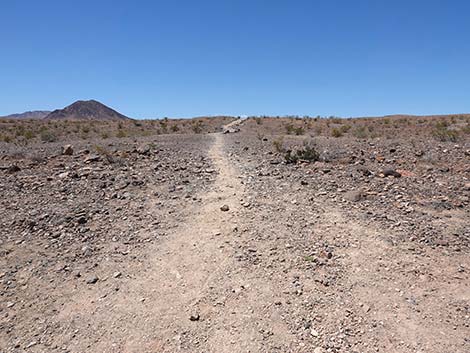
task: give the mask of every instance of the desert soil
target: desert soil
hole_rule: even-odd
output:
[[[99,148],[84,141],[73,145],[73,155],[60,155],[60,144],[50,144],[33,157],[22,151],[4,150],[4,163],[19,166],[18,170],[4,168],[0,188],[2,195],[0,278],[0,352],[452,352],[470,352],[470,242],[468,141],[426,148],[425,142],[409,143],[317,140],[321,154],[330,157],[322,162],[287,165],[271,144],[279,137],[252,135],[242,129],[240,133],[148,137],[104,144]],[[379,171],[389,165],[402,165],[402,178],[378,177]],[[301,146],[306,137],[300,136],[285,142]],[[386,155],[356,163],[364,154]],[[452,159],[445,157],[452,150]]]

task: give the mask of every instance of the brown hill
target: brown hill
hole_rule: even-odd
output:
[[[61,120],[65,119],[72,120],[128,120],[131,119],[95,100],[90,100],[86,101],[78,101],[62,109],[55,110],[45,117],[46,120]]]
[[[52,112],[49,111],[26,111],[28,112],[13,114],[5,116],[1,116],[0,118],[5,119],[42,119]]]

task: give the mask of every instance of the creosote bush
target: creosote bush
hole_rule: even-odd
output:
[[[202,130],[203,123],[199,121],[198,122],[194,122],[192,128],[193,132],[197,134],[199,134],[203,131]]]
[[[53,142],[57,141],[57,136],[52,132],[48,130],[43,130],[40,134],[41,141],[44,142]]]
[[[300,127],[296,127],[294,130],[295,135],[303,135],[305,132],[304,128]]]
[[[364,139],[368,137],[368,132],[365,126],[359,126],[355,128],[352,133],[354,137],[362,139]]]
[[[116,135],[116,137],[121,138],[127,137],[126,136],[126,134],[124,130],[120,129],[119,129]]]
[[[336,137],[334,138],[338,138],[342,136],[343,136],[343,132],[339,129],[337,128],[333,128],[331,132],[331,136]]]
[[[314,162],[319,160],[320,156],[316,149],[312,146],[304,145],[303,148],[295,150],[296,151],[289,150],[285,151],[285,155],[284,156],[287,164],[296,163],[300,161]]]
[[[457,141],[459,136],[459,132],[456,130],[449,129],[450,124],[447,120],[443,120],[437,122],[433,131],[433,136],[439,140],[439,141],[446,142],[446,141],[455,142]]]
[[[119,160],[115,158],[111,152],[105,148],[99,145],[95,145],[94,147],[97,153],[102,156],[106,159],[108,163],[113,164],[119,161]]]
[[[273,141],[273,145],[275,149],[276,152],[279,153],[284,152],[283,141],[282,137],[281,139],[277,139]]]

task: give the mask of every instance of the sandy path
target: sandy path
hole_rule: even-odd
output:
[[[214,142],[208,154],[219,174],[211,191],[202,195],[202,206],[193,208],[191,217],[163,240],[154,245],[150,245],[139,268],[128,268],[125,276],[120,283],[119,294],[113,293],[111,287],[104,295],[102,289],[88,289],[75,294],[59,315],[61,321],[73,322],[83,337],[70,341],[65,337],[60,337],[59,345],[65,344],[74,352],[171,352],[177,351],[198,352],[233,352],[262,351],[267,338],[263,336],[263,328],[275,333],[271,342],[275,346],[287,340],[289,335],[287,330],[270,309],[270,303],[276,290],[275,285],[267,278],[258,278],[239,265],[234,255],[239,222],[237,214],[241,207],[244,189],[236,172],[229,162],[223,149],[225,137],[221,134],[213,134]],[[225,212],[220,209],[222,205],[228,205],[230,209]]]

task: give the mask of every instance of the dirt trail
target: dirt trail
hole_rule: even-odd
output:
[[[202,196],[202,206],[192,209],[192,216],[165,239],[149,248],[149,254],[138,268],[128,268],[121,282],[118,295],[110,288],[106,294],[96,289],[82,291],[71,296],[70,302],[60,313],[61,321],[73,322],[80,332],[91,332],[90,336],[78,340],[56,342],[69,345],[72,351],[115,352],[172,352],[176,351],[201,352],[235,352],[262,351],[260,328],[263,320],[268,320],[269,330],[276,333],[275,338],[280,343],[288,339],[288,331],[281,323],[277,323],[266,310],[266,303],[275,291],[274,284],[267,279],[250,278],[249,273],[238,264],[234,255],[234,238],[237,234],[239,221],[237,217],[244,189],[236,172],[230,164],[223,150],[224,138],[223,134],[213,134],[214,142],[208,154],[219,173],[211,191]],[[222,205],[229,205],[229,211],[224,212],[220,209]]]
[[[344,346],[360,352],[419,352],[450,351],[449,347],[462,347],[466,333],[464,328],[455,324],[443,325],[441,318],[432,311],[437,307],[441,313],[458,308],[468,301],[468,286],[462,286],[463,275],[454,273],[459,263],[468,267],[465,254],[449,256],[436,252],[418,253],[406,245],[394,245],[387,241],[389,234],[366,222],[355,221],[336,205],[321,197],[302,197],[310,192],[296,193],[291,184],[280,179],[266,181],[251,170],[241,168],[248,159],[227,151],[237,143],[230,144],[228,135],[212,134],[206,137],[214,140],[208,152],[217,176],[209,191],[201,192],[197,197],[202,201],[180,203],[178,214],[184,220],[167,235],[136,252],[134,260],[123,257],[98,264],[96,271],[100,279],[96,285],[77,286],[75,291],[67,292],[59,288],[53,297],[65,297],[64,305],[58,305],[56,348],[65,347],[68,352],[297,352],[340,352]],[[123,275],[109,278],[118,269]],[[220,210],[223,205],[229,206],[228,212]],[[442,337],[452,337],[442,343]]]

